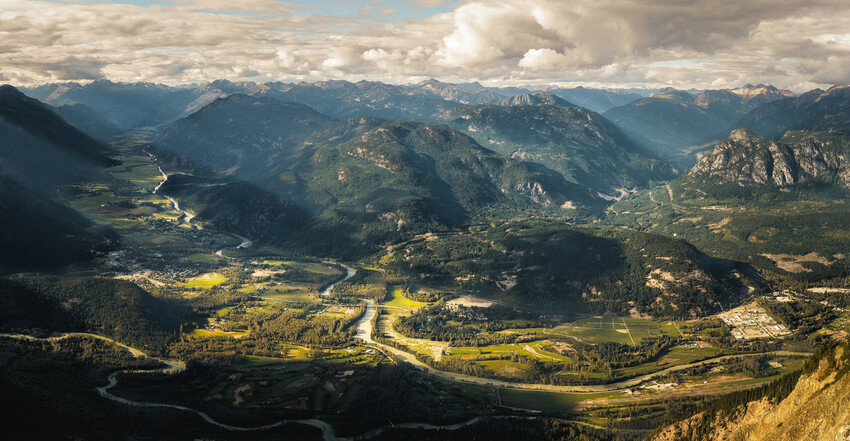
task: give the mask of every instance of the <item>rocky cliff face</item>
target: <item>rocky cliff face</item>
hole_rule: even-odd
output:
[[[790,147],[784,144],[756,136],[744,128],[732,132],[728,139],[718,144],[712,152],[700,159],[688,175],[693,178],[700,177],[720,183],[736,183],[742,186],[765,185],[785,186],[794,184],[806,179],[800,172],[800,168]]]
[[[796,96],[792,91],[777,88],[773,86],[761,84],[755,85],[749,84],[729,91],[739,96],[749,104],[750,108],[754,108],[765,103],[786,98],[793,98]]]
[[[820,360],[815,371],[800,378],[793,390],[787,397],[777,403],[773,403],[767,398],[749,402],[725,417],[707,413],[701,413],[664,429],[654,437],[654,441],[693,440],[746,440],[750,441],[787,440],[833,441],[850,439],[850,376],[846,375],[850,361],[850,349],[845,345],[839,347]],[[699,433],[694,429],[699,426],[711,428],[707,433]]]
[[[573,106],[573,104],[554,94],[549,92],[535,92],[533,93],[521,94],[500,101],[495,104],[503,106],[542,105],[557,105],[566,107]]]
[[[758,136],[746,129],[736,129],[710,153],[702,157],[681,182],[684,191],[699,195],[710,195],[720,188],[739,187],[757,189],[784,188],[808,182],[833,183],[841,187],[850,188],[850,171],[848,165],[850,158],[841,139],[817,134],[793,133],[778,142]]]

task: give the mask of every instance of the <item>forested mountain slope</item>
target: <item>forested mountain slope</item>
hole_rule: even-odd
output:
[[[552,94],[535,93],[527,95],[520,95],[496,104],[457,107],[440,114],[439,118],[451,127],[467,134],[483,145],[507,156],[541,165],[561,173],[568,181],[606,195],[618,195],[618,189],[628,189],[646,185],[650,182],[671,179],[675,174],[673,167],[657,159],[651,153],[628,138],[616,127],[599,114],[571,104]]]

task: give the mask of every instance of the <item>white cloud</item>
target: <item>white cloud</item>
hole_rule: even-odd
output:
[[[551,71],[563,69],[568,63],[568,58],[552,49],[545,48],[543,49],[531,49],[526,52],[518,64],[521,67],[533,71]]]
[[[96,3],[79,5],[30,0],[0,0],[0,76],[16,84],[107,78],[118,81],[197,82],[219,78],[293,81],[332,78],[367,78],[401,83],[427,77],[497,82],[501,85],[541,82],[618,86],[730,87],[749,82],[769,82],[796,89],[850,82],[850,8],[845,0],[623,0],[475,0],[459,6],[453,11],[406,22],[392,22],[373,7],[354,15],[309,15],[312,9],[271,0],[177,0],[172,4],[145,7],[123,4]],[[415,0],[421,8],[441,4],[440,0]]]

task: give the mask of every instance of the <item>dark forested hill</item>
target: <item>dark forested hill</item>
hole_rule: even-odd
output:
[[[227,170],[228,173],[253,177],[275,167],[291,162],[309,146],[307,140],[317,132],[340,125],[340,123],[302,104],[285,103],[269,98],[235,94],[225,98],[218,99],[205,107],[200,111],[176,122],[157,140],[157,144],[186,157],[190,160],[218,170]]]
[[[428,274],[444,283],[458,283],[465,289],[481,293],[507,291],[500,298],[508,296],[524,308],[533,308],[556,314],[600,313],[610,311],[621,314],[637,312],[666,317],[685,317],[702,316],[720,309],[720,305],[735,302],[748,292],[747,284],[758,285],[748,265],[709,257],[684,241],[651,234],[634,232],[609,232],[576,228],[554,222],[529,220],[509,222],[474,233],[458,233],[408,245],[390,252],[380,260],[391,270],[411,275]]]
[[[179,328],[184,311],[179,306],[154,297],[131,282],[99,277],[68,277],[25,275],[20,275],[0,280],[0,301],[4,306],[0,324],[6,332],[34,328],[57,332],[78,331],[91,332],[113,338],[123,343],[156,350],[162,350],[165,344],[174,337]]]
[[[0,86],[0,173],[14,177],[19,182],[30,187],[51,186],[64,183],[97,173],[102,167],[116,164],[109,156],[110,148],[70,125],[48,107],[36,100],[27,97],[11,86]]]
[[[99,228],[78,213],[54,200],[61,187],[79,180],[107,176],[103,167],[116,164],[109,156],[109,148],[67,123],[49,108],[36,100],[27,97],[11,86],[1,86],[0,91],[0,270],[56,268],[87,259],[108,248],[116,239],[115,235],[103,228]]]
[[[417,231],[438,225],[455,225],[473,213],[501,203],[558,210],[568,214],[582,208],[597,208],[601,201],[582,188],[550,170],[540,170],[482,147],[471,138],[447,127],[413,122],[385,121],[374,118],[354,118],[344,123],[337,122],[302,105],[280,103],[266,98],[236,95],[215,102],[169,128],[155,143],[160,148],[189,158],[220,173],[247,180],[313,212],[323,219],[361,230],[364,222],[387,232]]]
[[[23,187],[7,177],[0,175],[0,272],[11,270],[55,269],[72,263],[87,260],[111,248],[117,242],[117,235],[105,228],[99,227],[72,209]]]

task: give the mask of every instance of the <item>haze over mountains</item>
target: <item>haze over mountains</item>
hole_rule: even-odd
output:
[[[670,178],[694,161],[696,152],[707,149],[710,141],[724,138],[740,119],[743,126],[778,121],[782,128],[789,125],[790,102],[815,102],[808,96],[788,101],[792,93],[761,85],[735,89],[695,93],[666,89],[645,98],[631,92],[584,89],[553,89],[546,93],[515,89],[491,89],[478,85],[454,85],[432,80],[406,86],[369,82],[333,81],[293,84],[218,81],[200,86],[172,87],[149,84],[119,84],[101,80],[88,84],[45,85],[25,91],[53,105],[73,123],[102,139],[132,127],[170,127],[155,144],[197,164],[229,175],[271,186],[271,190],[301,205],[325,208],[338,204],[327,201],[355,198],[358,212],[377,205],[395,207],[396,202],[387,203],[385,194],[371,202],[361,194],[334,194],[324,183],[321,190],[290,168],[303,166],[310,155],[359,136],[368,137],[366,126],[374,128],[383,123],[356,118],[366,116],[387,119],[409,119],[446,124],[472,137],[478,145],[532,166],[522,176],[540,175],[528,181],[499,178],[496,188],[502,195],[527,187],[526,197],[543,205],[592,208],[599,205],[595,195],[611,198],[620,192]],[[441,209],[437,218],[456,221],[469,213],[470,203],[450,202],[458,199],[457,188]],[[402,185],[434,204],[434,195],[446,193],[423,183],[431,178],[420,177]],[[563,99],[568,97],[606,113],[605,117]],[[411,197],[410,190],[392,189],[393,199]],[[470,194],[497,194],[489,190],[469,188]],[[500,198],[487,195],[483,200],[494,202]],[[782,116],[760,117],[764,112]],[[341,167],[335,174],[345,175]]]
[[[476,84],[455,85],[432,80],[410,85],[338,81],[290,84],[218,81],[201,85],[174,87],[143,83],[127,84],[99,80],[89,84],[50,84],[23,90],[57,108],[33,106],[46,115],[60,115],[95,138],[104,139],[132,128],[152,127],[161,134],[151,143],[168,157],[179,158],[206,172],[178,186],[179,178],[170,184],[184,196],[206,178],[211,189],[244,181],[279,198],[273,219],[294,219],[288,234],[261,222],[240,232],[277,231],[285,236],[317,221],[351,229],[360,221],[383,226],[385,236],[427,230],[429,225],[455,225],[497,205],[512,204],[554,210],[569,216],[597,213],[615,198],[684,173],[702,155],[700,163],[681,184],[699,194],[736,179],[739,186],[774,180],[773,173],[789,175],[783,182],[796,182],[816,173],[822,183],[826,172],[842,176],[842,154],[822,151],[828,143],[815,134],[796,134],[808,140],[810,160],[798,158],[787,164],[777,157],[760,166],[764,154],[746,150],[730,156],[721,150],[740,140],[740,132],[711,154],[712,146],[740,125],[776,138],[788,127],[811,131],[838,130],[842,116],[843,88],[814,91],[792,99],[792,93],[763,85],[691,93],[667,88],[645,97],[631,91],[576,88],[533,92],[525,89],[489,88]],[[90,165],[64,167],[63,172],[95,173]],[[752,161],[756,176],[729,175],[726,171],[745,170]],[[7,169],[24,174],[29,166],[22,162]],[[710,178],[703,176],[710,160],[715,170]],[[216,204],[210,197],[202,197],[204,207]],[[605,112],[603,116],[568,99]],[[12,164],[16,156],[7,154],[3,164]],[[76,144],[71,150],[92,156]],[[10,97],[17,93],[7,86],[4,93]],[[75,136],[61,136],[73,144]],[[101,145],[89,138],[88,146]]]
[[[103,168],[117,163],[108,156],[110,148],[76,129],[39,101],[27,97],[10,86],[0,86],[0,195],[0,268],[53,268],[88,259],[96,255],[97,251],[107,249],[116,236],[104,228],[100,227],[57,200],[56,195],[65,185],[84,179],[105,175]]]
[[[674,168],[628,138],[619,129],[597,113],[574,105],[551,93],[538,92],[520,95],[491,104],[471,105],[454,108],[439,114],[439,118],[451,127],[467,134],[484,146],[511,157],[550,168],[562,174],[568,181],[587,187],[606,196],[618,194],[618,190],[647,185],[651,181],[668,179],[676,174]]]
[[[565,217],[599,216],[614,199],[683,174],[674,186],[683,196],[700,197],[797,188],[847,188],[847,163],[843,137],[820,134],[846,131],[844,87],[810,92],[793,99],[790,92],[763,85],[694,93],[667,89],[646,97],[630,92],[578,88],[541,91],[488,88],[478,85],[454,85],[434,80],[403,86],[372,82],[329,81],[307,84],[221,82],[182,87],[97,81],[90,84],[46,85],[24,90],[56,107],[51,109],[5,85],[3,128],[7,132],[2,164],[8,188],[24,184],[43,207],[30,209],[33,218],[54,219],[43,210],[61,212],[58,207],[49,208],[56,186],[99,174],[113,162],[105,156],[109,149],[92,137],[106,140],[131,128],[153,127],[159,134],[151,146],[166,160],[194,167],[196,176],[176,176],[163,188],[191,204],[200,219],[241,234],[278,243],[307,244],[314,233],[374,245],[413,234],[462,224],[484,212],[509,208],[549,210]],[[85,244],[104,241],[105,235],[67,213],[68,225]],[[739,129],[715,148],[711,141],[724,139],[738,125],[777,139],[788,127],[796,130],[776,142]],[[29,198],[5,193],[9,207]],[[567,100],[565,96],[606,112],[604,116]],[[240,215],[250,207],[264,216]],[[90,133],[90,138],[66,123],[63,119]],[[16,145],[32,146],[24,156]],[[413,118],[422,122],[393,121]]]
[[[635,139],[663,158],[676,161],[684,161],[683,165],[692,165],[682,157],[690,154],[689,147],[704,145],[722,138],[735,128],[742,127],[737,122],[749,112],[763,104],[792,97],[794,93],[762,85],[754,86],[749,85],[731,90],[707,90],[695,94],[670,88],[655,93],[649,97],[636,100],[624,105],[607,111],[604,115]]]
[[[156,147],[186,157],[194,163],[208,167],[219,173],[253,181],[300,206],[319,210],[317,214],[347,213],[343,218],[382,223],[394,230],[421,229],[430,222],[452,225],[462,221],[472,212],[494,204],[509,202],[568,208],[587,207],[600,201],[578,185],[566,182],[559,174],[536,171],[527,164],[501,156],[481,147],[473,140],[446,127],[414,122],[389,121],[368,117],[355,117],[345,122],[326,117],[303,105],[282,103],[270,98],[237,94],[216,101],[170,127],[153,143]]]

